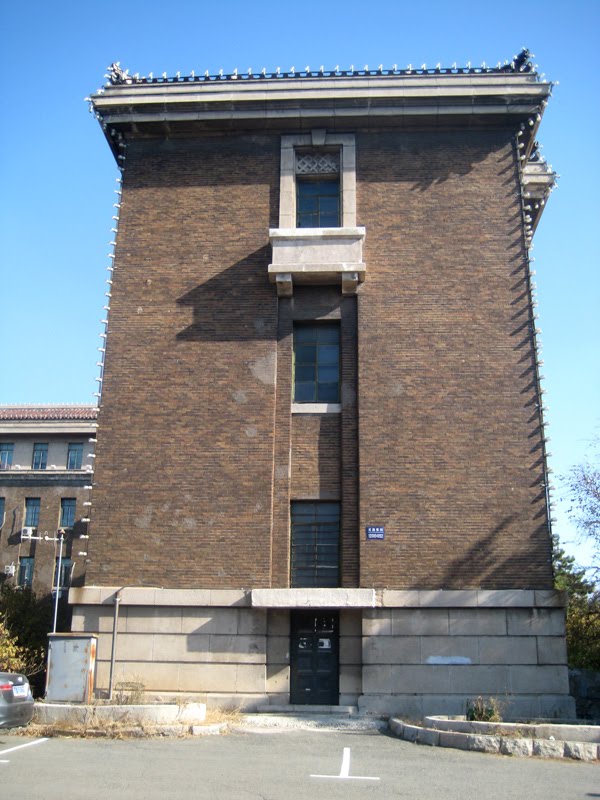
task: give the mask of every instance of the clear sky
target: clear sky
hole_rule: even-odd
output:
[[[548,79],[559,81],[539,131],[544,155],[561,176],[536,233],[534,250],[549,418],[551,462],[560,496],[560,477],[591,453],[590,442],[600,434],[599,301],[597,206],[599,105],[598,74],[600,0],[549,0],[535,4],[429,0],[425,3],[382,0],[378,2],[305,3],[180,0],[171,4],[137,0],[98,3],[93,0],[33,0],[27,3],[2,2],[0,13],[0,116],[1,265],[0,298],[0,403],[93,402],[106,273],[117,169],[97,122],[88,112],[84,98],[103,84],[106,68],[113,60],[139,74],[259,69],[378,65],[495,64],[528,47]],[[560,502],[555,529],[570,550],[575,535]],[[580,546],[576,553],[584,564],[590,553]]]

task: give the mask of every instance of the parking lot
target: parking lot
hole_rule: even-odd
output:
[[[271,731],[267,733],[234,733],[229,735],[182,739],[40,739],[1,734],[0,739],[0,784],[3,796],[15,800],[62,800],[66,798],[148,800],[159,798],[237,800],[312,800],[316,798],[418,798],[422,800],[518,799],[539,800],[569,800],[573,798],[600,798],[600,769],[597,764],[506,757],[417,746],[380,733],[330,733],[309,731]]]

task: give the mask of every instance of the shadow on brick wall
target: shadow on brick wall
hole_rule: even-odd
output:
[[[192,323],[177,334],[177,340],[210,342],[231,341],[275,340],[277,327],[277,297],[275,289],[269,282],[267,269],[270,259],[270,247],[265,245],[177,299],[178,306],[190,306],[192,313]]]

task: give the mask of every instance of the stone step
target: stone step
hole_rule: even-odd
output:
[[[285,705],[265,704],[257,707],[256,713],[263,714],[284,714],[297,716],[304,715],[352,716],[358,714],[358,706],[340,705],[335,706],[323,705]]]
[[[239,732],[267,732],[271,730],[302,730],[343,731],[362,732],[376,734],[388,729],[388,720],[371,716],[361,715],[322,714],[312,713],[260,713],[243,715],[239,723],[230,726],[231,730]]]

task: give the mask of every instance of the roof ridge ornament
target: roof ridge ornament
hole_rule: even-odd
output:
[[[410,64],[405,69],[398,69],[396,64],[390,69],[384,69],[381,63],[377,69],[369,69],[368,64],[361,70],[351,65],[349,70],[340,70],[339,65],[333,70],[328,70],[321,66],[318,71],[311,69],[308,65],[302,70],[298,71],[292,66],[288,72],[283,72],[279,67],[273,72],[269,72],[264,68],[257,74],[250,67],[246,73],[241,73],[236,69],[231,73],[225,74],[221,68],[216,75],[211,75],[208,70],[201,76],[192,71],[189,75],[183,75],[179,70],[174,77],[168,77],[166,72],[156,79],[151,72],[147,76],[131,75],[128,70],[123,70],[118,61],[111,64],[106,75],[110,85],[116,86],[130,84],[193,82],[240,79],[246,81],[252,81],[267,78],[273,79],[295,77],[316,80],[333,77],[363,76],[384,75],[432,75],[520,73],[536,73],[537,65],[532,62],[534,56],[527,48],[523,48],[510,62],[506,61],[503,65],[487,66],[485,62],[479,67],[475,67],[469,62],[464,67],[458,67],[455,61],[451,67],[442,67],[440,62],[434,68],[427,68],[426,63],[417,68]]]
[[[108,68],[108,76],[109,80],[112,85],[118,85],[126,83],[130,79],[128,74],[128,70],[123,70],[120,66],[120,62],[113,62]]]
[[[536,57],[526,48],[522,48],[519,54],[514,56],[511,62],[503,66],[500,71],[507,72],[526,73],[535,71],[535,67],[531,60]]]

